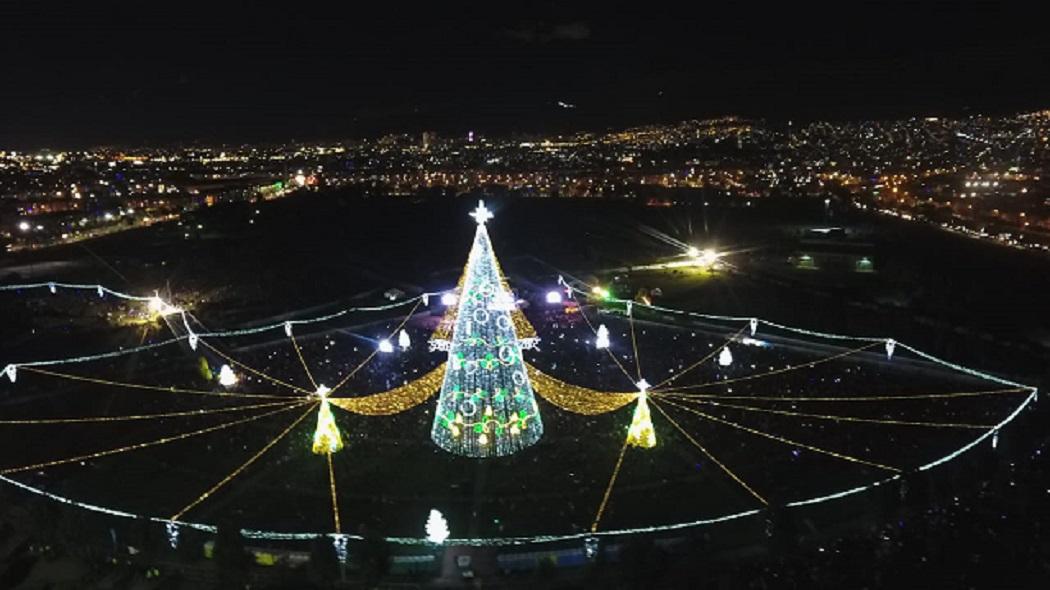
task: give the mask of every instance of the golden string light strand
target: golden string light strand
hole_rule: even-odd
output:
[[[331,390],[329,395],[333,395],[361,369],[369,363],[375,356],[379,352],[377,347],[359,364],[337,383]],[[414,314],[423,301],[420,298],[401,321],[386,337],[390,338],[400,330]]]
[[[171,393],[214,396],[228,398],[251,398],[282,399],[289,400],[288,396],[276,394],[266,394],[231,392],[221,392],[173,387],[130,383],[59,372],[28,366],[20,366],[19,370],[60,378],[109,386]]]
[[[81,455],[64,459],[43,462],[0,470],[0,474],[4,475],[89,460],[150,447],[186,439],[191,437],[221,430],[257,420],[296,408],[307,402],[299,402],[290,404],[283,408],[197,430],[177,435],[159,438],[154,440]]]
[[[708,382],[690,386],[683,386],[663,388],[661,392],[676,391],[698,387],[702,387],[726,384],[771,376],[814,366],[828,362],[863,351],[883,342],[874,342],[835,355],[796,365],[789,366],[781,369],[777,369],[762,373],[753,374],[729,379]]]
[[[728,395],[722,394],[687,393],[676,392],[672,393],[661,393],[660,395],[685,401],[698,399],[727,400],[745,400],[783,402],[860,402],[910,400],[943,399],[959,398],[1006,394],[1024,392],[1030,392],[1032,388],[1024,387],[960,392],[907,394],[901,395],[860,395],[847,397],[843,396],[809,397]]]
[[[290,333],[289,336],[301,364],[312,386],[315,390],[319,387],[315,380],[303,355],[300,347],[293,333]]]
[[[0,425],[34,425],[67,424],[131,421],[195,416],[244,411],[268,407],[283,406],[296,403],[296,401],[282,401],[208,409],[191,410],[149,414],[114,416],[102,416],[71,418],[14,419],[0,420]]]
[[[309,395],[313,395],[313,392],[286,382],[255,369],[239,361],[224,353],[204,340],[199,338],[199,342],[227,361],[236,365],[247,371],[252,373],[275,384]]]
[[[194,500],[169,518],[174,521],[179,519],[185,514],[206,500],[218,490],[234,479],[242,472],[281,440],[292,430],[307,417],[314,408],[316,402],[310,404],[306,411],[295,420],[279,434],[251,457]]]
[[[633,378],[613,352],[606,347],[605,351],[631,383],[635,384],[636,380]],[[580,305],[579,307],[581,318],[582,316],[591,331],[597,336],[597,330],[587,316],[584,310],[584,305]]]
[[[717,465],[736,482],[764,505],[768,505],[768,501],[745,482],[730,469],[706,449],[702,444],[697,441],[663,410],[653,399],[653,405],[664,417],[670,423],[692,444],[697,448],[709,459]]]
[[[612,492],[613,487],[621,469],[623,460],[628,446],[628,440],[626,437],[613,470],[610,479],[606,488],[591,526],[591,532],[596,532],[600,521],[606,508]]]
[[[901,473],[900,469],[814,446],[797,441],[744,426],[728,420],[722,419],[688,407],[680,405],[665,398],[663,402],[682,410],[695,414],[714,422],[726,425],[791,446],[798,447],[824,454],[840,459],[877,468],[896,473]]]
[[[695,404],[702,404],[739,410],[773,414],[794,417],[847,422],[867,423],[893,425],[967,429],[986,430],[994,427],[994,425],[985,425],[962,423],[950,423],[871,418],[848,416],[841,416],[790,411],[739,405],[709,400],[678,400],[680,401]],[[654,394],[655,397],[661,394]]]
[[[635,323],[633,317],[633,308],[632,312],[628,314],[632,348],[637,374],[637,379],[640,383],[642,379],[642,374],[635,330]]]
[[[334,532],[341,535],[341,523],[333,464],[332,452],[326,453],[329,479],[329,483],[334,523]]]
[[[732,335],[721,345],[705,356],[688,367],[669,377],[652,388],[656,390],[667,384],[676,380],[680,377],[694,369],[710,359],[717,354],[731,342],[750,326],[746,325]]]

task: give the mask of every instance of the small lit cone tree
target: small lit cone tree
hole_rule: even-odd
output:
[[[637,385],[640,391],[633,414],[631,424],[628,429],[627,444],[634,447],[643,448],[652,448],[656,446],[656,435],[651,419],[651,415],[647,400],[647,391],[650,386],[643,378]]]
[[[343,448],[343,441],[330,406],[328,395],[330,389],[321,384],[315,394],[320,400],[317,417],[317,423],[313,437],[312,452],[319,455],[335,453]]]
[[[534,331],[524,340],[517,328],[532,329],[516,307],[496,260],[485,225],[491,214],[480,201],[478,207],[472,214],[478,225],[455,305],[450,338],[447,343],[448,361],[432,428],[432,438],[438,446],[454,454],[482,458],[508,455],[534,444],[542,436],[543,426],[522,356],[522,350],[535,344]]]

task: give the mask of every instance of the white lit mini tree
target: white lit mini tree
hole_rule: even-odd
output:
[[[432,428],[432,438],[438,446],[454,454],[482,458],[509,455],[533,444],[542,436],[543,426],[522,356],[522,350],[535,344],[535,333],[517,308],[495,257],[485,225],[491,214],[481,201],[472,215],[477,222],[477,229],[454,307],[447,316],[451,325],[446,327],[440,340],[431,340],[431,347],[448,351],[448,361]],[[450,339],[444,339],[450,330]]]
[[[425,531],[427,540],[432,543],[437,544],[442,544],[447,540],[450,534],[447,522],[441,512],[435,509],[431,509],[427,520],[425,524]]]

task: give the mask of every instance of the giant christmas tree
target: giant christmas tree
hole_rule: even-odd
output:
[[[509,455],[534,443],[542,436],[543,427],[521,351],[536,344],[535,332],[518,309],[494,254],[485,224],[492,214],[479,202],[477,209],[471,214],[477,222],[477,230],[464,272],[445,320],[431,341],[432,348],[448,351],[448,361],[432,429],[432,438],[437,445],[452,453],[479,458]]]

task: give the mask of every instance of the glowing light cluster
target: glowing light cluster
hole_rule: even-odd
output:
[[[220,369],[218,379],[221,386],[229,388],[233,386],[238,382],[238,378],[232,369],[228,364],[223,364]]]
[[[154,315],[163,317],[166,316],[181,313],[182,309],[167,302],[162,299],[157,295],[150,297],[147,303],[148,310]]]

